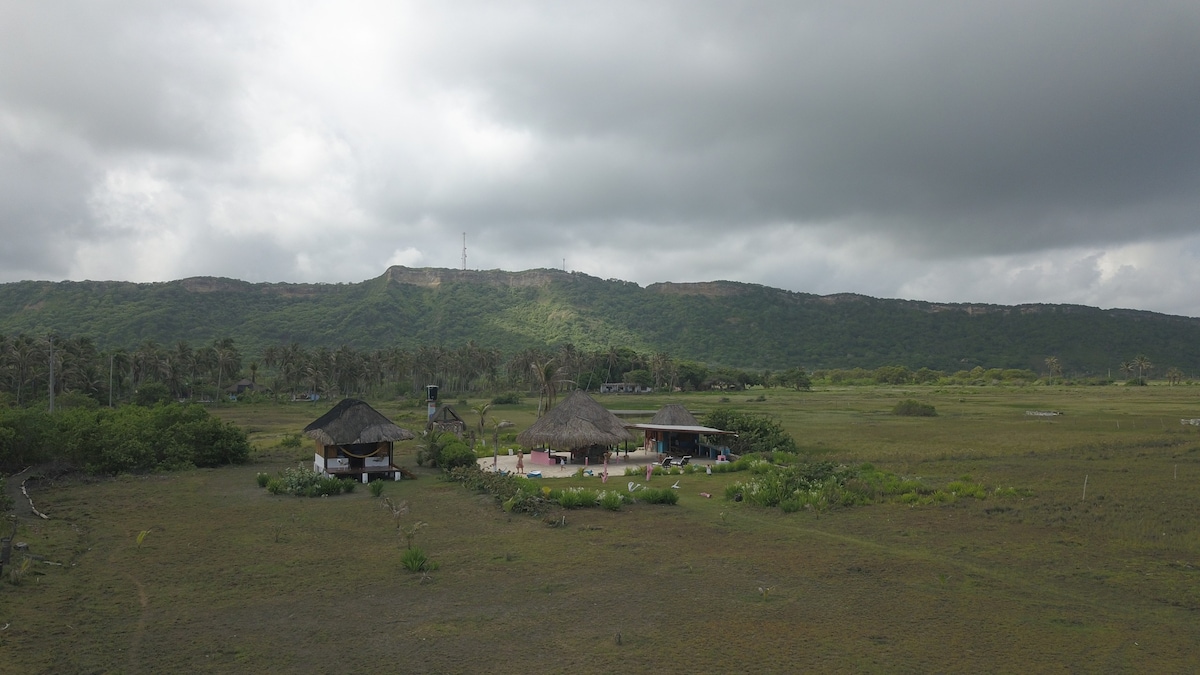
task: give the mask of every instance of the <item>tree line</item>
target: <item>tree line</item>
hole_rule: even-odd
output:
[[[51,408],[86,405],[88,400],[105,406],[124,402],[183,401],[216,401],[226,396],[231,385],[243,379],[251,383],[252,396],[268,391],[276,396],[333,398],[341,396],[386,397],[421,394],[425,384],[436,384],[447,394],[472,395],[503,391],[530,392],[547,408],[559,392],[578,388],[597,392],[605,382],[623,382],[670,391],[743,390],[752,386],[809,389],[813,383],[832,385],[877,384],[947,384],[1032,383],[1043,377],[1029,369],[975,368],[953,372],[896,365],[875,368],[754,370],[708,365],[662,352],[641,352],[624,346],[588,351],[568,342],[553,348],[527,348],[508,355],[470,340],[458,347],[356,349],[350,345],[306,347],[296,341],[271,345],[248,357],[229,336],[196,347],[182,340],[166,346],[149,339],[132,348],[99,349],[89,336],[61,338],[52,333],[40,336],[0,336],[0,402],[20,407],[49,402]],[[1148,358],[1141,356],[1120,365],[1120,371],[1143,382],[1153,367]],[[1046,359],[1048,382],[1062,377],[1062,367],[1055,356]],[[1178,367],[1167,370],[1167,380],[1174,385],[1184,378]]]

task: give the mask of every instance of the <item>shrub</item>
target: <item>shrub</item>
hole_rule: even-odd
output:
[[[765,416],[746,413],[726,408],[717,408],[704,417],[704,425],[736,433],[730,443],[731,449],[738,454],[779,451],[794,453],[798,450],[794,440],[783,428],[780,423]]]
[[[983,485],[969,482],[969,478],[966,480],[953,481],[947,485],[946,491],[955,496],[960,497],[973,497],[977,499],[983,499],[987,497],[987,492]]]
[[[270,476],[266,473],[260,472],[256,474],[256,482],[260,488],[266,488],[270,480]]]
[[[476,464],[477,458],[475,454],[464,442],[456,440],[451,442],[442,448],[440,455],[437,459],[437,466],[444,469],[450,469],[461,466],[467,466]]]
[[[370,483],[369,488],[371,496],[377,498],[381,497],[384,489],[384,480],[377,480]]]
[[[605,491],[600,493],[598,500],[601,507],[607,510],[614,511],[619,511],[626,498],[622,493],[615,491]]]
[[[436,569],[437,565],[429,560],[426,554],[418,547],[413,546],[406,549],[401,557],[401,563],[404,568],[413,573],[425,571],[431,571]]]
[[[278,445],[283,448],[301,448],[302,442],[300,435],[294,433],[286,435],[280,440]]]
[[[638,500],[649,504],[660,504],[673,505],[677,504],[679,496],[678,491],[668,488],[652,489],[654,488],[647,488],[636,493]]]
[[[903,416],[926,417],[932,417],[937,415],[934,405],[928,404],[924,404],[912,399],[907,399],[897,403],[892,410],[892,415]]]
[[[762,507],[778,507],[788,513],[808,508],[821,512],[830,508],[862,505],[892,499],[911,504],[925,504],[955,499],[955,494],[944,492],[940,493],[915,481],[902,478],[890,473],[879,471],[869,464],[850,467],[827,461],[800,463],[789,466],[776,466],[758,459],[754,474],[749,480],[732,484],[726,487],[725,498],[732,501],[745,501]],[[982,486],[976,486],[961,480],[962,490],[973,495],[984,494]]]
[[[474,452],[460,439],[452,433],[433,430],[424,434],[422,443],[418,446],[417,461],[422,467],[427,461],[431,466],[446,469],[474,464],[477,459]]]
[[[165,404],[170,403],[172,399],[170,390],[165,384],[157,382],[150,382],[141,385],[134,394],[134,402],[136,405],[148,407],[160,404]]]
[[[352,480],[344,480],[318,472],[305,466],[299,466],[283,470],[277,478],[272,478],[266,482],[266,490],[272,494],[288,494],[296,496],[318,497],[323,496],[334,496],[344,492],[352,492],[358,484]]]
[[[510,393],[501,394],[495,397],[491,400],[491,404],[498,405],[519,404],[523,401],[521,395],[515,392],[508,392]]]
[[[552,497],[557,499],[560,506],[566,509],[574,509],[584,507],[590,505],[586,500],[580,489],[576,488],[568,488],[556,492]]]
[[[522,476],[481,471],[477,465],[454,467],[447,472],[447,479],[462,483],[467,488],[491,494],[501,505],[504,510],[510,512],[531,512],[540,507],[548,495],[542,495],[538,484],[531,480]]]

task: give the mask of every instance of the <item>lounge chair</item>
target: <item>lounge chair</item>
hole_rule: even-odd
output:
[[[681,467],[686,465],[690,462],[691,456],[689,455],[685,455],[677,462],[677,466]]]
[[[666,457],[661,461],[660,466],[664,468],[670,468],[672,465],[673,458],[669,457]]]

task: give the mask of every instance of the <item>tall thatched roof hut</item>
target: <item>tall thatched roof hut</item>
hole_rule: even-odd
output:
[[[572,461],[582,461],[585,456],[598,459],[612,447],[634,439],[622,421],[581,390],[576,390],[517,437],[518,443],[529,448],[544,448],[570,452]],[[541,463],[540,454],[536,451],[531,458],[534,463]],[[546,463],[553,463],[551,453],[546,453]]]
[[[316,442],[314,470],[328,474],[358,476],[366,483],[373,476],[399,478],[401,469],[393,464],[393,442],[412,439],[416,436],[410,431],[397,426],[365,402],[354,399],[345,399],[305,428],[304,433]]]

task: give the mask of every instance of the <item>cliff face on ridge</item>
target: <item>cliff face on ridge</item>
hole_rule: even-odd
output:
[[[53,333],[90,336],[99,346],[132,347],[149,339],[166,345],[182,340],[198,345],[230,336],[249,354],[268,345],[294,341],[309,346],[351,345],[358,348],[456,346],[470,341],[506,352],[571,343],[584,350],[621,346],[714,364],[765,368],[876,367],[887,364],[953,370],[976,366],[1040,369],[1046,356],[1056,355],[1067,371],[1104,373],[1140,353],[1158,364],[1200,371],[1200,319],[1132,310],[1106,310],[1074,305],[1033,304],[1016,306],[881,299],[855,294],[814,295],[731,281],[638,284],[549,269],[518,272],[395,267],[373,279],[349,284],[254,283],[208,276],[156,283],[101,281],[0,283],[0,335]]]

